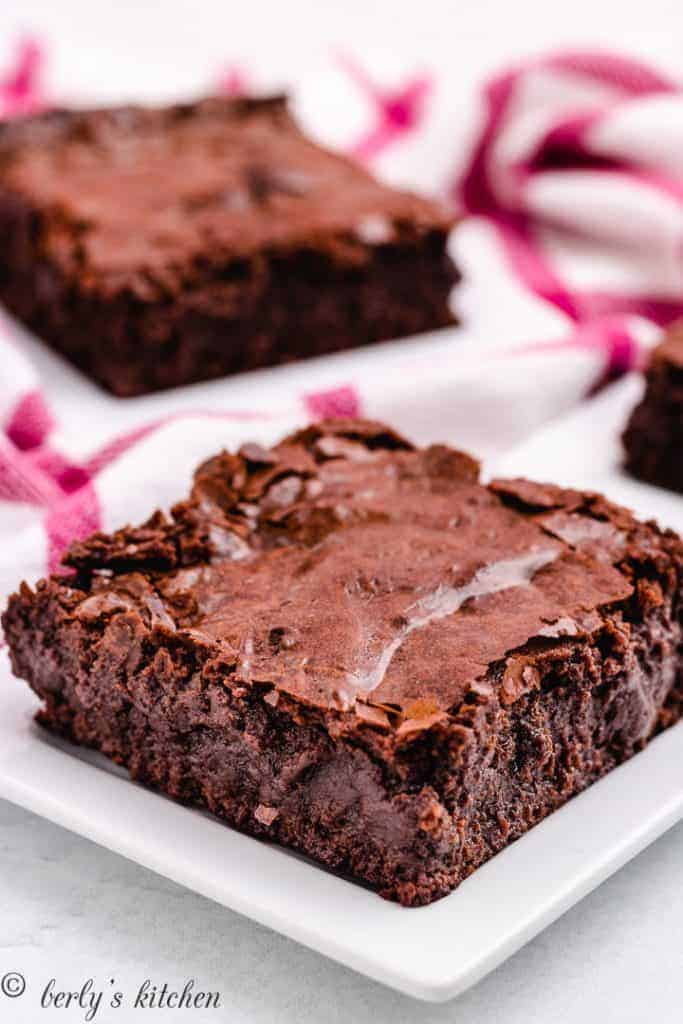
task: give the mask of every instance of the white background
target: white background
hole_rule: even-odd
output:
[[[476,988],[456,1002],[439,1007],[423,1006],[367,981],[282,938],[12,806],[0,803],[0,969],[24,972],[33,992],[52,975],[73,988],[89,977],[132,991],[145,976],[180,987],[188,977],[222,994],[223,1010],[157,1013],[157,1019],[196,1021],[331,1022],[403,1021],[503,1022],[681,1021],[680,981],[683,955],[683,826],[672,831]],[[512,59],[550,47],[597,44],[641,56],[678,75],[683,61],[683,8],[679,0],[651,0],[646,5],[617,0],[573,0],[569,3],[527,0],[456,0],[311,2],[251,0],[217,3],[48,2],[0,0],[0,55],[7,54],[18,31],[40,31],[53,50],[52,80],[62,96],[114,98],[192,93],[208,86],[226,61],[257,65],[262,81],[286,83],[292,69],[323,66],[332,47],[340,46],[360,56],[381,50],[387,63],[441,66],[454,92],[454,133],[464,132],[476,82]],[[82,1021],[82,1011],[36,1011],[34,999],[4,1000],[0,997],[0,1021],[10,1024],[47,1020]],[[101,1012],[97,1019],[118,1022],[145,1019],[145,1015]]]

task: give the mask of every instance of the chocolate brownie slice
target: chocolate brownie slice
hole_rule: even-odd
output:
[[[625,466],[634,476],[648,482],[683,493],[683,323],[679,323],[653,352],[646,375],[646,388],[644,397],[633,412],[623,436],[626,455]]]
[[[422,905],[446,894],[483,862],[636,751],[681,715],[681,588],[683,545],[677,535],[643,522],[599,496],[518,480],[479,484],[477,462],[448,447],[416,448],[382,424],[349,420],[312,425],[269,450],[248,443],[237,454],[222,453],[198,468],[190,499],[143,524],[73,544],[65,560],[73,574],[53,577],[15,593],[3,618],[13,666],[44,701],[41,723],[78,743],[96,748],[128,768],[133,777],[183,801],[205,807],[239,828],[294,848],[406,905]]]
[[[319,147],[304,136],[288,112],[284,98],[214,99],[162,109],[130,108],[55,112],[0,126],[0,298],[22,320],[91,377],[119,396],[133,395],[420,332],[454,323],[448,300],[457,275],[445,248],[453,217],[436,203],[384,186],[352,161]]]

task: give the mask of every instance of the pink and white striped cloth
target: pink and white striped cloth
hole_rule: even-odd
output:
[[[384,346],[320,363],[280,369],[253,377],[213,383],[150,398],[116,401],[101,393],[6,319],[0,323],[0,603],[21,578],[34,579],[58,566],[60,553],[72,538],[144,518],[156,506],[168,506],[186,490],[193,466],[213,451],[251,437],[266,442],[315,416],[360,414],[387,419],[418,439],[446,439],[487,456],[500,452],[580,400],[606,378],[636,366],[660,327],[683,313],[683,97],[678,84],[631,60],[602,54],[554,54],[497,75],[470,104],[474,123],[457,126],[444,115],[453,99],[435,74],[414,74],[383,89],[346,56],[336,65],[351,98],[367,101],[367,128],[346,139],[347,149],[391,179],[433,189],[433,178],[419,171],[449,159],[442,192],[466,216],[455,237],[456,256],[466,276],[455,300],[465,326],[420,340]],[[0,116],[22,115],[49,104],[41,49],[30,40],[21,46],[15,65],[0,76]],[[292,82],[307,127],[316,132],[330,120],[324,90]],[[219,87],[235,93],[249,84],[242,71],[226,70]]]

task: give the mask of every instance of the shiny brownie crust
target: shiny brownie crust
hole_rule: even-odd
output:
[[[429,330],[454,323],[448,299],[458,275],[445,248],[453,218],[437,203],[381,185],[359,166],[314,144],[301,133],[282,98],[213,100],[161,109],[125,108],[94,111],[58,111],[0,126],[0,298],[19,319],[96,381],[119,396],[129,396]]]
[[[683,493],[683,323],[672,329],[666,339],[654,350],[646,375],[646,389],[643,399],[634,410],[623,436],[626,468],[635,476],[647,482]]]
[[[235,455],[224,453],[199,468],[191,496],[168,516],[156,513],[146,524],[74,544],[65,561],[74,574],[54,577],[13,594],[3,620],[14,671],[43,699],[42,724],[125,765],[133,777],[189,804],[205,807],[238,828],[294,848],[408,906],[423,905],[448,893],[473,870],[566,801],[643,747],[658,731],[678,720],[682,706],[680,597],[683,551],[679,538],[596,496],[518,480],[479,485],[475,461],[442,445],[417,450],[385,426],[362,421],[330,421],[304,430],[270,450],[247,444]]]

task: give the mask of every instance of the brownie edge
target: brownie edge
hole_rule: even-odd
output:
[[[132,777],[178,800],[206,808],[241,830],[289,846],[409,907],[445,896],[477,867],[680,718],[682,541],[596,495],[520,480],[479,483],[476,461],[443,445],[420,449],[381,423],[340,419],[310,426],[269,449],[253,444],[200,465],[190,498],[143,524],[75,543],[65,558],[72,575],[57,575],[14,593],[2,618],[14,673],[27,681],[43,701],[40,723],[70,740],[98,750],[128,769]]]
[[[670,329],[663,342],[654,349],[646,373],[644,396],[633,412],[624,432],[625,468],[633,475],[643,481],[683,493],[683,321]]]

